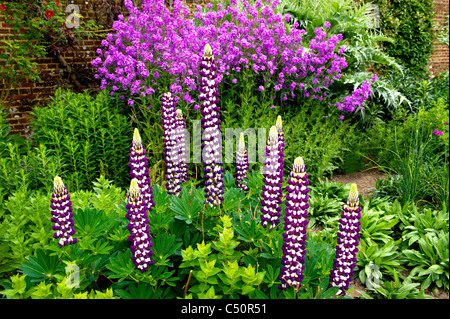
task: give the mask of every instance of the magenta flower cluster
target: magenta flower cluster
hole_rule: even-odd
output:
[[[371,84],[369,80],[365,80],[356,90],[354,90],[350,96],[345,96],[343,103],[339,102],[335,104],[338,110],[344,111],[348,113],[355,111],[358,107],[363,108],[362,104],[367,100],[371,93]],[[370,78],[373,82],[377,80],[377,76],[375,75]],[[341,116],[341,121],[345,117]]]
[[[171,79],[170,91],[176,96],[177,100],[181,97],[188,103],[200,104],[194,99],[198,94],[199,65],[203,54],[203,49],[208,42],[211,46],[217,63],[217,80],[219,84],[227,75],[234,84],[238,74],[244,72],[253,72],[264,77],[265,81],[264,86],[258,86],[259,92],[270,89],[296,92],[306,97],[321,100],[329,95],[325,92],[341,76],[341,72],[347,65],[344,55],[345,47],[337,46],[343,35],[327,35],[326,30],[331,27],[329,22],[315,29],[315,36],[307,43],[302,42],[306,31],[295,22],[290,30],[286,29],[285,22],[290,20],[290,15],[275,14],[274,10],[278,4],[277,0],[259,0],[253,5],[243,0],[241,10],[236,0],[231,0],[229,6],[224,7],[219,3],[214,11],[210,3],[204,11],[199,5],[196,12],[189,12],[188,7],[183,7],[180,0],[175,0],[173,10],[169,11],[162,0],[144,0],[140,9],[135,7],[131,0],[126,0],[125,5],[129,12],[127,19],[120,15],[113,25],[114,33],[109,33],[102,43],[103,48],[97,50],[98,57],[92,61],[92,65],[98,68],[97,78],[101,80],[101,89],[111,88],[111,93],[128,91],[134,96],[139,97],[152,96],[160,84],[160,77],[167,76]],[[335,106],[345,111],[349,111],[366,99],[370,85],[367,81],[342,103]],[[130,98],[129,105],[134,102]]]

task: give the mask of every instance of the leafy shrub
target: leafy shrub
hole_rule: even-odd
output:
[[[109,97],[105,91],[94,97],[90,96],[88,92],[82,93],[75,93],[58,89],[52,102],[46,107],[35,107],[31,113],[36,117],[31,121],[34,133],[33,137],[41,147],[45,146],[49,156],[52,156],[55,162],[57,175],[63,176],[71,189],[78,190],[89,186],[98,175],[99,170],[106,178],[115,180],[120,187],[127,184],[129,169],[127,163],[130,144],[128,135],[131,130],[129,126],[127,117],[118,109],[118,102]]]
[[[372,3],[379,5],[380,17],[380,26],[383,33],[390,37],[394,38],[394,42],[385,44],[384,47],[389,55],[398,59],[399,63],[403,65],[412,72],[415,77],[424,77],[427,73],[428,59],[432,52],[433,36],[432,32],[433,22],[433,12],[434,8],[432,0],[376,0]]]

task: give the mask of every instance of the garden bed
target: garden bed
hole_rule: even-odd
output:
[[[6,298],[39,299],[71,298],[92,299],[346,299],[428,299],[449,297],[449,268],[448,73],[431,80],[404,73],[401,64],[382,50],[379,42],[392,40],[375,34],[369,24],[365,5],[356,6],[350,0],[338,0],[302,11],[303,2],[291,7],[272,0],[215,2],[191,12],[176,0],[171,11],[160,1],[144,1],[140,7],[126,0],[127,16],[119,14],[92,63],[101,88],[99,94],[58,89],[48,107],[33,107],[33,141],[10,137],[3,109],[0,124],[0,294]],[[376,65],[384,70],[386,76],[375,75]]]

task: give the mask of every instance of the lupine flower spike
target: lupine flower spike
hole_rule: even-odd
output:
[[[330,286],[339,286],[338,295],[345,295],[353,276],[353,271],[356,265],[356,253],[358,252],[358,248],[360,233],[360,226],[361,210],[357,188],[357,184],[352,184],[351,187],[349,196],[346,203],[343,208],[339,222],[339,227],[336,250],[336,255],[333,263],[333,267],[330,274]]]
[[[204,169],[205,189],[205,201],[211,206],[220,206],[223,201],[224,188],[223,181],[222,152],[222,144],[220,112],[218,96],[218,85],[215,62],[212,53],[212,49],[210,45],[206,44],[200,66],[200,83],[199,87],[200,91],[199,98],[201,104],[202,124],[203,133],[202,140],[203,140],[202,151]]]
[[[162,120],[165,159],[166,169],[167,189],[168,195],[178,195],[181,189],[179,157],[177,145],[178,142],[176,112],[174,96],[169,92],[162,94],[161,100]]]
[[[181,109],[177,109],[176,112],[177,131],[178,141],[177,145],[179,150],[180,168],[180,177],[181,183],[187,182],[189,178],[188,169],[188,163],[189,161],[187,147],[187,137],[185,129],[185,123]]]
[[[241,189],[245,191],[249,190],[249,187],[245,184],[244,180],[246,179],[246,174],[249,168],[248,153],[245,146],[244,135],[245,134],[241,133],[237,150],[236,155],[236,163],[235,182],[236,186]]]
[[[282,247],[283,253],[280,277],[281,282],[280,289],[284,290],[290,286],[293,286],[297,292],[304,277],[304,264],[306,252],[306,248],[307,228],[308,222],[307,218],[309,205],[308,200],[309,184],[308,175],[305,171],[305,166],[302,158],[300,157],[295,159],[292,171],[288,180],[286,200],[286,210],[284,220],[285,220],[283,238],[284,241]]]
[[[262,186],[261,215],[261,224],[265,229],[269,223],[270,230],[279,224],[281,214],[282,192],[282,171],[280,170],[281,166],[279,160],[278,134],[276,126],[272,126],[270,130],[266,145],[265,164],[263,174],[264,178],[263,179],[264,185]]]
[[[129,163],[130,171],[130,175],[131,179],[137,179],[138,185],[142,193],[145,207],[146,210],[150,210],[155,206],[153,198],[153,193],[152,189],[149,175],[148,162],[146,155],[146,150],[144,149],[141,137],[137,128],[135,128],[133,135],[132,146],[130,150],[130,159]]]
[[[281,167],[280,169],[282,173],[284,170],[284,155],[285,143],[285,139],[283,130],[282,125],[282,120],[281,116],[278,116],[277,119],[276,123],[276,127],[278,132],[279,154],[279,160]],[[283,183],[283,173],[281,176]]]
[[[155,263],[151,258],[153,251],[151,250],[152,244],[148,223],[147,212],[143,203],[143,197],[138,185],[138,179],[132,179],[130,186],[128,198],[128,202],[126,205],[127,210],[126,218],[130,221],[126,228],[130,231],[130,236],[127,237],[131,243],[130,250],[132,254],[132,260],[137,270],[144,272],[148,270],[148,267]]]
[[[70,196],[67,190],[60,177],[56,176],[54,179],[53,191],[51,201],[51,212],[52,216],[51,221],[56,224],[51,228],[56,231],[53,236],[55,239],[59,239],[58,244],[60,247],[64,246],[68,244],[73,244],[77,242],[77,238],[73,237],[75,233],[72,209],[72,203],[70,200]]]

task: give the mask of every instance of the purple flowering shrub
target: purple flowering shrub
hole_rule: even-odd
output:
[[[199,67],[205,44],[210,44],[216,60],[218,73],[216,81],[220,83],[238,84],[251,75],[257,77],[259,84],[255,86],[255,92],[263,93],[270,91],[269,98],[279,96],[283,102],[295,95],[320,100],[328,98],[328,91],[335,81],[340,80],[342,71],[348,66],[344,55],[345,48],[341,44],[342,34],[332,35],[327,34],[330,24],[326,22],[323,26],[314,29],[314,34],[306,44],[303,39],[306,33],[295,21],[290,29],[284,25],[291,19],[289,15],[274,14],[279,1],[264,0],[258,1],[253,5],[244,0],[240,10],[236,0],[231,0],[229,6],[223,7],[220,3],[214,6],[209,3],[203,11],[200,5],[195,12],[189,12],[188,8],[182,6],[181,1],[175,0],[172,12],[164,6],[164,1],[152,0],[142,1],[142,8],[136,8],[130,0],[125,0],[125,6],[130,11],[126,20],[121,14],[113,26],[114,31],[102,41],[102,47],[97,50],[98,57],[91,62],[99,70],[95,77],[101,80],[101,88],[109,90],[111,94],[127,93],[131,96],[128,102],[131,106],[136,98],[146,98],[152,100],[158,89],[170,90],[177,100],[197,108],[199,89]],[[370,81],[366,81],[356,91],[341,102],[335,102],[337,108],[346,112],[352,112],[364,102],[370,93]]]

